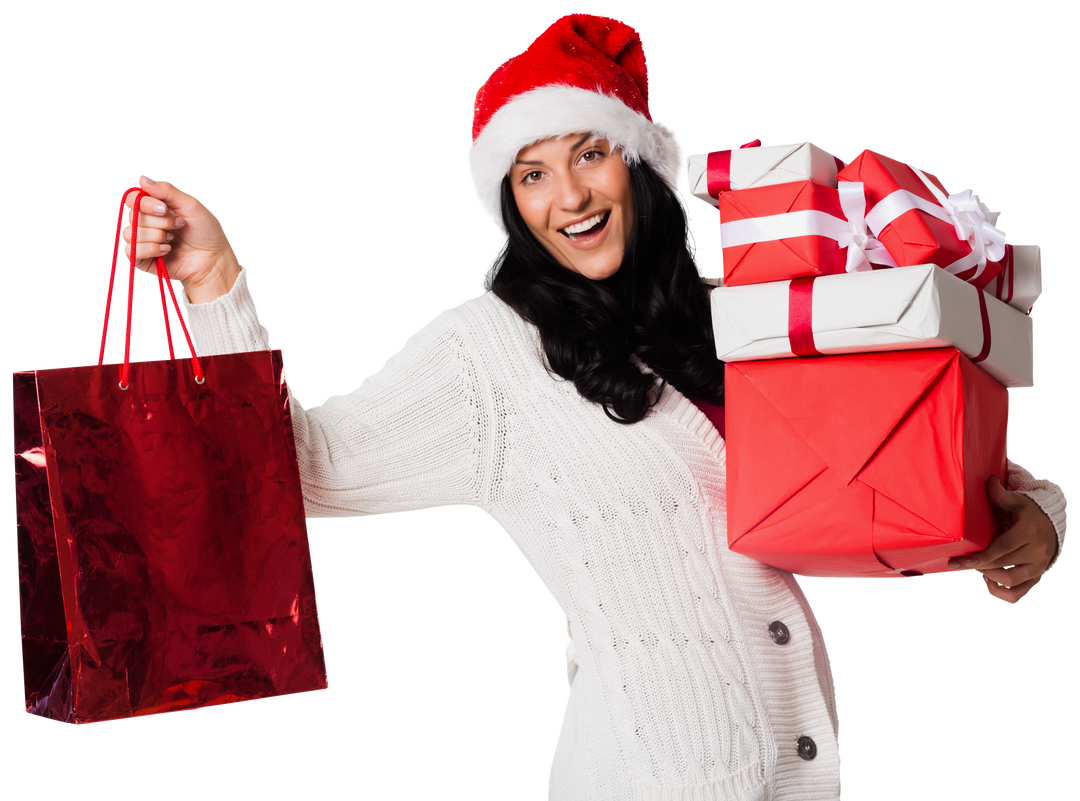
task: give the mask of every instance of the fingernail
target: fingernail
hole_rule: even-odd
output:
[[[947,564],[949,569],[960,569],[960,563],[958,559],[950,559]]]
[[[178,228],[183,227],[187,222],[182,218],[176,217],[174,223],[174,227]]]
[[[153,210],[157,213],[162,214],[167,211],[167,207],[162,203],[158,203],[153,206]]]
[[[169,252],[171,249],[171,245],[165,244],[160,245],[160,247],[161,253]]]
[[[978,559],[973,557],[964,560],[964,565],[967,567],[972,567],[978,564]]]
[[[166,241],[168,242],[173,240],[175,235],[171,232],[166,233]]]
[[[143,181],[156,186],[156,182],[145,175],[141,177]]]

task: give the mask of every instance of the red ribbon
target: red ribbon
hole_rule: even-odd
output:
[[[1013,267],[1013,246],[1009,244],[1005,244],[1005,254],[1000,263],[1002,266],[1002,270],[997,277],[997,287],[995,293],[996,297],[1006,303],[1011,301],[1013,294],[1013,278],[1014,274]],[[1002,292],[1004,288],[1004,283],[1006,279],[1006,273],[1008,282],[1007,296],[1002,298]]]
[[[731,150],[711,152],[707,155],[706,173],[707,189],[710,196],[717,199],[721,191],[727,191],[731,190],[730,171]],[[762,146],[758,138],[741,146],[740,149]]]
[[[789,340],[792,353],[798,356],[812,356],[823,355],[816,349],[812,327],[812,299],[813,283],[816,276],[792,279],[789,284],[789,305],[788,314]]]
[[[971,360],[976,363],[983,361],[988,357],[991,349],[991,330],[986,302],[985,293],[980,289],[973,287],[979,296],[980,311],[983,334],[983,345],[980,353]]]
[[[138,242],[138,234],[141,200],[149,194],[137,186],[125,191],[120,203],[103,330],[98,366],[103,363],[116,270],[121,225],[127,197],[133,192],[137,193],[132,208],[129,262],[130,266],[124,362],[121,368],[119,386],[125,391],[129,388],[130,362],[130,343],[132,327],[133,298],[136,266],[136,246]],[[177,300],[163,258],[155,257],[155,266],[158,277],[170,354],[170,359],[175,359],[165,295],[166,286],[170,294],[191,353],[191,359],[196,381],[201,385],[204,381],[204,372],[196,353]]]

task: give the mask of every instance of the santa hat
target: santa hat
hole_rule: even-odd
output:
[[[608,139],[612,145],[620,148],[628,164],[645,161],[674,189],[680,169],[678,148],[671,131],[653,122],[648,107],[647,67],[639,35],[634,29],[616,20],[577,13],[557,20],[526,51],[501,65],[476,94],[470,167],[482,202],[500,220],[500,185],[521,149],[541,140],[577,133],[588,133]]]

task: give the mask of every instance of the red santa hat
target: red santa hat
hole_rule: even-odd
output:
[[[674,189],[680,169],[679,151],[672,132],[653,122],[649,111],[646,61],[638,33],[626,24],[608,18],[579,14],[562,17],[540,35],[526,51],[502,64],[478,91],[474,108],[473,141],[470,158],[472,174],[483,203],[500,220],[500,185],[521,149],[544,139],[586,132],[605,138],[620,149],[629,165],[643,159]]]

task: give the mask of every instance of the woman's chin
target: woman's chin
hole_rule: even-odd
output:
[[[566,267],[593,281],[600,281],[611,277],[621,268],[622,256],[614,258],[609,254],[596,254],[592,258],[584,257],[580,254],[575,254],[577,258],[567,259]]]
[[[621,266],[621,262],[610,266],[605,266],[601,268],[592,269],[587,271],[581,271],[581,274],[593,281],[601,281],[611,277],[617,273]]]

